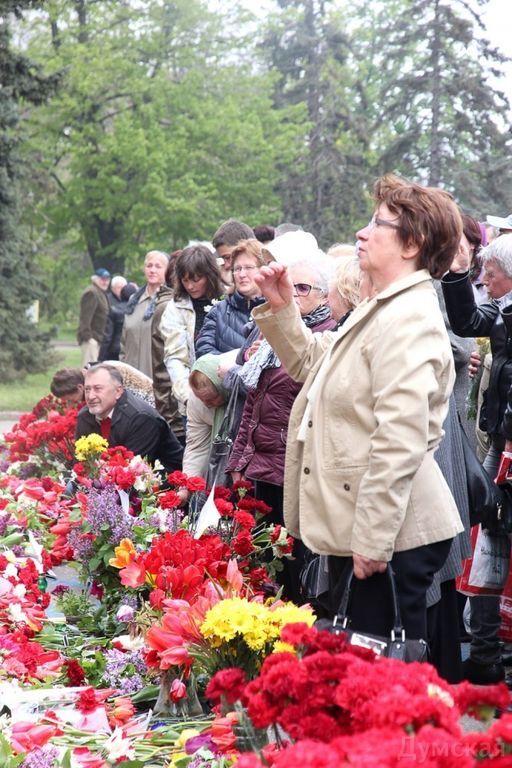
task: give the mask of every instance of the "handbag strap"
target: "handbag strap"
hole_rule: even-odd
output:
[[[394,574],[391,564],[389,562],[386,569],[392,602],[393,614],[393,625],[391,633],[392,641],[397,637],[405,639],[405,633],[402,623]],[[336,617],[334,619],[333,625],[340,626],[343,630],[350,625],[349,602],[352,595],[352,590],[354,575],[353,565],[350,570],[345,588]]]

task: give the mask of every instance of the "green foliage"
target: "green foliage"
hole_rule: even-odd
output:
[[[255,223],[274,221],[280,216],[280,200],[275,191],[280,153],[292,161],[297,112],[273,109],[271,79],[242,61],[234,61],[233,51],[246,41],[234,38],[221,17],[211,14],[203,0],[178,0],[172,3],[141,3],[83,2],[84,13],[79,17],[69,0],[55,0],[38,19],[31,52],[52,71],[63,72],[63,87],[50,106],[33,114],[31,153],[40,158],[36,210],[37,224],[47,243],[60,242],[66,236],[68,249],[85,250],[94,266],[105,265],[115,272],[139,267],[144,252],[151,248],[175,249],[191,239],[209,239],[221,221],[230,215]],[[50,248],[43,246],[46,260],[56,258]]]
[[[44,371],[49,362],[47,354],[48,336],[40,333],[29,317],[29,308],[42,293],[40,278],[33,266],[33,256],[20,223],[21,194],[20,189],[21,169],[18,156],[21,129],[19,115],[20,106],[27,103],[40,105],[55,83],[45,78],[39,70],[29,60],[12,49],[9,17],[0,15],[0,72],[2,84],[0,91],[0,276],[2,287],[0,298],[0,381],[16,380],[24,376],[27,371]],[[6,11],[14,11],[18,14],[32,3],[6,3]]]
[[[356,57],[366,62],[365,84],[367,91],[367,124],[370,131],[376,176],[391,170],[435,186],[441,185],[452,191],[460,204],[477,216],[488,210],[508,210],[512,203],[510,182],[510,137],[504,129],[509,106],[504,95],[490,84],[490,73],[497,72],[504,58],[484,39],[476,2],[464,0],[395,0],[385,4],[362,1],[359,7],[359,20],[354,36]],[[501,174],[495,174],[501,162]]]
[[[143,254],[152,247],[171,251],[194,239],[209,239],[220,222],[231,215],[253,224],[293,220],[314,232],[323,248],[342,239],[350,242],[371,211],[370,189],[377,175],[393,170],[420,181],[446,186],[466,210],[481,217],[489,211],[508,212],[512,206],[512,180],[506,98],[491,83],[489,74],[498,72],[503,60],[484,38],[479,12],[487,0],[288,0],[277,0],[269,18],[256,22],[235,3],[217,4],[217,12],[207,0],[49,0],[42,4],[9,2],[9,8],[39,7],[16,26],[31,58],[41,67],[24,68],[36,84],[8,103],[0,98],[0,122],[9,126],[20,97],[26,107],[27,136],[19,148],[30,175],[13,159],[24,196],[22,228],[14,215],[12,228],[30,242],[24,250],[45,274],[46,289],[39,292],[45,317],[72,322],[83,286],[93,267],[105,266],[139,280]],[[44,75],[59,79],[60,87],[48,104],[27,101],[41,92]],[[23,275],[24,297],[36,286]],[[15,190],[10,181],[6,184],[0,168],[0,189]],[[8,328],[18,344],[17,328]]]

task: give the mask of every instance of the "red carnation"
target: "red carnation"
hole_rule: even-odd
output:
[[[232,490],[224,486],[216,486],[214,490],[214,498],[216,499],[221,498],[219,499],[231,500]]]
[[[256,522],[254,516],[247,512],[243,511],[236,511],[233,515],[234,520],[240,527],[245,529],[250,530],[255,526]]]
[[[182,501],[179,495],[174,491],[171,490],[161,494],[158,499],[159,506],[163,509],[174,509],[180,505]]]
[[[227,704],[233,704],[237,701],[241,701],[244,705],[244,691],[247,680],[244,670],[236,667],[219,670],[211,679],[206,689],[206,696],[217,704],[223,697]]]
[[[204,491],[206,487],[206,481],[201,477],[189,477],[186,482],[186,487],[189,492],[197,492]]]
[[[235,491],[241,490],[244,491],[251,491],[254,487],[252,483],[248,481],[244,480],[240,480],[233,483],[232,490]]]
[[[232,515],[234,508],[232,503],[221,498],[220,499],[216,498],[215,503],[217,510],[222,517],[228,517]]]
[[[169,484],[175,486],[182,487],[186,486],[187,480],[187,475],[180,471],[175,471],[167,475],[167,480]]]
[[[80,686],[84,684],[86,678],[84,670],[76,659],[68,659],[64,661],[64,665],[66,669],[67,678],[69,686]]]
[[[101,703],[96,697],[95,690],[91,687],[81,692],[78,697],[77,704],[77,709],[83,714],[87,714],[96,710]]]
[[[254,549],[253,538],[249,532],[244,530],[237,534],[237,536],[233,539],[232,544],[232,548],[235,553],[241,556],[245,556],[251,553]]]

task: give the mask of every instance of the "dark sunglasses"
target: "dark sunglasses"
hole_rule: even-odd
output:
[[[323,291],[322,287],[312,285],[305,283],[297,283],[293,285],[296,295],[300,297],[305,297],[309,296],[312,290],[316,290]]]

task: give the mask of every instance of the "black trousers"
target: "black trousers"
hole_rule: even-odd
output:
[[[435,574],[443,565],[448,554],[452,539],[447,540],[396,553],[392,556],[391,563],[394,571],[402,622],[407,637],[414,639],[427,639],[427,617],[426,594]],[[359,631],[381,635],[388,635],[392,629],[393,619],[393,610],[387,574],[376,574],[364,580],[354,579],[349,610],[351,621],[351,628]],[[334,618],[338,610],[352,564],[352,557],[329,557],[330,616]]]
[[[283,597],[299,605],[305,602],[300,592],[300,573],[304,566],[307,549],[301,540],[294,539],[293,559],[283,558],[283,570],[276,574],[276,582],[283,587]],[[255,497],[272,507],[272,512],[264,518],[267,524],[271,523],[284,525],[283,510],[283,487],[257,480],[255,484]]]
[[[460,683],[463,678],[463,671],[461,655],[459,613],[458,594],[455,588],[455,579],[440,583],[441,599],[427,610],[428,637],[429,649],[429,660],[436,668],[440,676],[448,682],[454,684]]]

